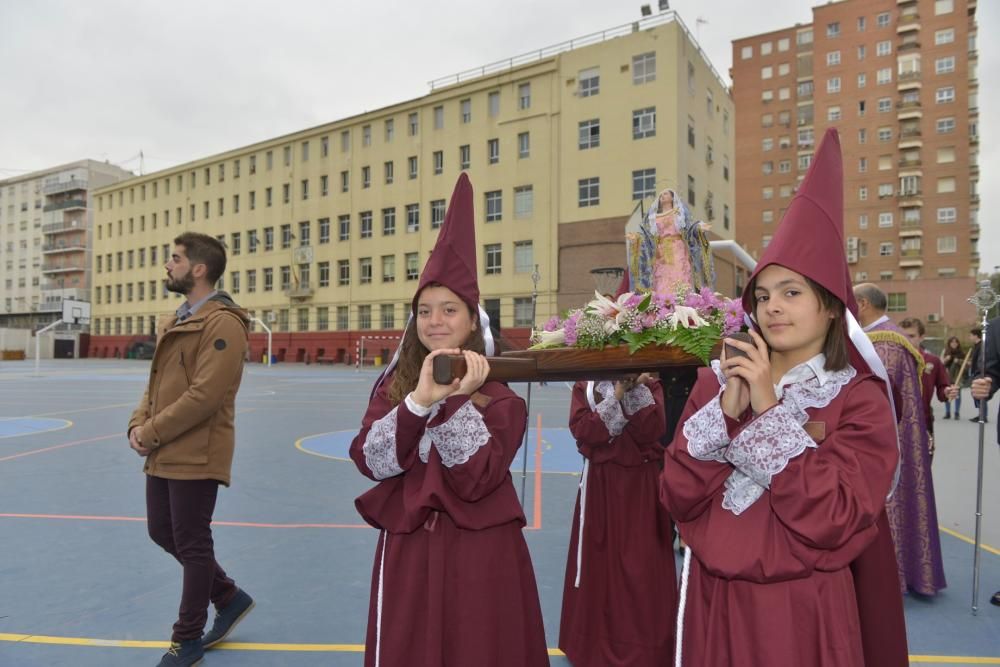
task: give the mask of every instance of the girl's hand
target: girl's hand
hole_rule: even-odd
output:
[[[465,358],[467,366],[467,370],[466,374],[460,381],[459,388],[453,393],[458,394],[471,395],[481,387],[485,382],[490,371],[490,367],[486,357],[473,351],[466,350],[461,352]]]
[[[744,383],[747,396],[742,393],[728,402],[728,408],[743,407],[736,415],[727,411],[727,403],[723,402],[723,411],[734,419],[745,410],[745,398],[754,412],[758,415],[778,403],[774,390],[767,345],[760,335],[751,330],[752,344],[733,339],[726,339],[726,343],[744,351],[748,356],[724,357],[720,367],[727,379],[727,393],[733,378],[737,378]]]
[[[433,351],[426,356],[422,365],[417,386],[412,393],[411,399],[418,404],[427,408],[456,392],[459,388],[461,383],[460,379],[454,379],[450,385],[440,385],[435,382],[433,376],[433,359],[439,355],[462,354],[460,349],[441,349]]]

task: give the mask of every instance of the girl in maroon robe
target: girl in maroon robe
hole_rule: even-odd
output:
[[[849,565],[874,545],[898,461],[895,427],[884,378],[872,373],[878,362],[851,312],[856,309],[845,259],[829,253],[843,244],[841,225],[840,156],[835,133],[829,134],[743,295],[745,309],[755,315],[754,344],[730,341],[740,352],[701,372],[682,419],[683,429],[667,449],[660,492],[687,545],[679,604],[676,664],[762,666],[858,667],[865,666],[869,615],[859,613],[862,597]],[[902,617],[899,596],[883,600],[886,643],[898,646]],[[813,177],[820,168],[830,173]]]
[[[381,530],[374,561],[365,658],[365,667],[516,666],[531,667],[549,665],[535,577],[522,531],[525,521],[508,469],[523,438],[527,415],[524,401],[502,383],[484,381],[490,368],[484,356],[488,319],[478,306],[471,186],[463,173],[456,186],[438,242],[424,270],[397,358],[377,384],[350,453],[361,473],[379,483],[356,500],[356,508],[368,523]],[[433,382],[434,356],[464,353],[469,373],[449,386]]]
[[[585,461],[575,510],[564,586],[559,646],[575,667],[653,667],[667,664],[673,651],[673,622],[676,600],[676,577],[669,515],[658,499],[658,480],[664,448],[660,442],[666,430],[663,391],[659,382],[644,374],[632,383],[578,382],[573,389],[569,426]]]

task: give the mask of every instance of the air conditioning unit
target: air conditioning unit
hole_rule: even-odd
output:
[[[847,251],[847,261],[849,264],[858,263],[858,253],[855,249],[854,251]]]
[[[847,249],[850,251],[857,251],[859,247],[859,237],[848,237],[847,242]]]
[[[927,321],[930,323],[936,323],[941,321],[941,316],[937,313],[931,313],[927,315]]]

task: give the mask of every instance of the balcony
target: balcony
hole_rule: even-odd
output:
[[[918,81],[921,79],[921,70],[916,70],[914,71],[910,71],[899,73],[897,79],[899,82],[903,82]]]
[[[915,220],[904,220],[900,223],[900,230],[922,230],[922,223],[919,219]]]
[[[60,304],[62,299],[90,301],[90,294],[89,290],[81,288],[69,288],[60,286],[57,284],[48,283],[42,287],[46,299],[58,300]]]
[[[899,16],[897,26],[897,33],[907,32],[920,29],[920,14],[914,11],[914,12],[901,13]]]
[[[971,194],[970,197],[970,205],[978,205],[980,202],[980,196],[977,194]]]
[[[53,274],[62,273],[81,272],[86,271],[88,267],[84,262],[76,262],[72,263],[67,263],[60,265],[43,266],[41,270],[43,274]]]
[[[897,0],[897,5],[901,6],[906,6],[911,5],[916,6],[917,2],[917,0]]]
[[[909,159],[903,158],[898,161],[898,167],[905,168],[918,167],[922,165],[922,159],[918,157]]]
[[[54,223],[50,223],[42,226],[42,232],[45,234],[55,234],[68,231],[79,231],[84,230],[87,228],[84,220],[66,220]]]
[[[307,284],[304,284],[297,287],[291,287],[284,290],[284,293],[288,298],[302,300],[311,298],[314,292],[313,288]]]
[[[68,181],[45,185],[42,189],[43,195],[51,195],[74,191],[86,191],[88,188],[88,181],[72,179]]]
[[[87,248],[85,243],[81,241],[79,242],[73,242],[58,244],[46,244],[42,246],[42,254],[55,254],[76,252],[85,251]]]
[[[86,210],[87,206],[86,201],[82,199],[75,198],[47,204],[43,207],[43,211],[46,212],[61,210],[73,210],[75,209]]]
[[[970,176],[978,176],[980,173],[980,168],[978,163],[970,163],[969,167],[970,169]]]
[[[980,225],[977,223],[970,223],[970,238],[974,239],[978,239],[980,235]]]
[[[906,127],[901,130],[900,135],[900,139],[917,138],[922,137],[922,130],[918,127]]]
[[[922,108],[922,104],[920,100],[916,99],[917,100],[902,100],[896,103],[897,110],[901,110],[918,109]]]
[[[978,145],[979,141],[979,139],[978,135],[970,135],[969,138],[970,144],[973,144]]]
[[[918,40],[905,40],[900,43],[897,48],[897,52],[905,52],[911,50],[915,50],[920,48],[921,44]]]

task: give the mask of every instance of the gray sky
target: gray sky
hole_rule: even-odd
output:
[[[82,158],[105,159],[138,172],[138,150],[143,149],[147,172],[423,95],[434,79],[638,19],[641,0],[631,3],[594,0],[507,0],[480,4],[456,0],[423,0],[399,2],[179,0],[156,2],[128,0],[0,0],[0,179]],[[671,0],[671,6],[696,35],[716,68],[728,82],[732,40],[811,20],[808,0],[769,0],[763,4],[732,0]],[[1000,264],[1000,229],[989,214],[1000,208],[1000,154],[992,121],[1000,120],[1000,87],[990,84],[990,73],[1000,71],[1000,43],[988,38],[1000,29],[1000,1],[982,0],[978,8],[980,63],[981,254],[984,270]]]

